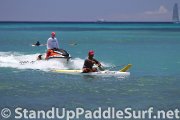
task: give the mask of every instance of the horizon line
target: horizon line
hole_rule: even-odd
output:
[[[23,23],[21,22],[28,23],[173,23],[173,21],[0,21],[0,23]]]

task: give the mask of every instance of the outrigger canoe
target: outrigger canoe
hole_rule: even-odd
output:
[[[129,64],[127,65],[118,71],[113,71],[107,70],[95,72],[83,73],[82,70],[76,70],[62,69],[53,70],[53,72],[60,73],[68,74],[77,75],[88,75],[103,76],[115,76],[126,77],[130,76],[130,72],[126,72],[131,68],[132,64]]]

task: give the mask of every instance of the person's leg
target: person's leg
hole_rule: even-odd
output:
[[[97,68],[93,68],[92,71],[93,72],[97,72]]]
[[[86,73],[91,72],[91,69],[87,68],[83,68],[83,73]]]
[[[50,49],[48,49],[46,53],[46,59],[45,57],[46,61],[51,54],[52,50]]]

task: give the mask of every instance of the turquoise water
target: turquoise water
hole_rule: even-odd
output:
[[[65,107],[71,109],[78,107],[82,107],[90,109],[95,109],[99,107],[113,107],[120,108],[131,107],[137,109],[144,109],[152,106],[158,109],[166,109],[179,108],[180,100],[180,88],[179,90],[180,82],[180,57],[179,53],[180,49],[180,24],[162,23],[0,23],[0,92],[1,96],[0,103],[1,108],[7,107],[12,108],[19,106],[37,109],[47,109],[53,106],[58,107]],[[108,77],[86,76],[80,75],[78,76],[54,73],[48,70],[52,68],[67,68],[61,64],[49,63],[30,64],[21,65],[19,61],[31,61],[35,60],[38,54],[43,54],[47,47],[32,47],[31,44],[39,41],[45,44],[52,31],[56,32],[60,47],[68,51],[71,55],[74,62],[73,68],[77,69],[82,67],[83,61],[90,49],[95,50],[95,57],[105,65],[109,67],[114,66],[120,66],[120,67],[113,70],[118,70],[123,65],[130,63],[133,64],[130,77],[124,79],[113,77]]]

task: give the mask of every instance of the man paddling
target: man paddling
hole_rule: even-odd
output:
[[[91,50],[88,52],[88,57],[84,62],[83,69],[83,73],[93,72],[97,72],[97,68],[93,68],[93,65],[96,64],[100,69],[101,67],[101,66],[100,62],[93,58],[94,56],[94,52],[95,51]]]
[[[47,41],[47,49],[46,58],[47,60],[50,55],[52,51],[60,49],[59,48],[59,46],[57,38],[56,37],[55,38],[56,34],[57,33],[53,32],[52,31],[51,36]]]

